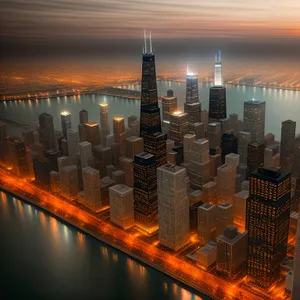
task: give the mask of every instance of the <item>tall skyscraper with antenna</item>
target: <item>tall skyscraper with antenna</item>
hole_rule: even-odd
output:
[[[155,57],[152,48],[151,31],[149,34],[149,41],[147,44],[147,32],[144,30],[144,44],[143,53],[141,91],[141,106],[140,129],[140,134],[144,139],[144,151],[155,155],[157,167],[166,163],[166,142],[167,136],[162,133],[160,110],[158,103],[158,99],[156,78]]]
[[[222,51],[218,50],[215,57],[214,83],[214,86],[210,88],[209,103],[209,118],[213,121],[219,120],[225,118],[226,118],[227,114],[226,109],[226,88],[223,84],[222,69],[222,65],[221,52]]]

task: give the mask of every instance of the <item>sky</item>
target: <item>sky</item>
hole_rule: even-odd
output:
[[[300,48],[300,0],[294,0],[176,0],[0,0],[0,60],[5,61],[10,58],[19,58],[24,60],[30,57],[36,59],[47,57],[63,57],[80,56],[85,58],[114,56],[121,58],[130,55],[134,57],[142,51],[142,38],[144,29],[152,30],[153,43],[154,51],[158,54],[171,57],[184,56],[182,62],[193,56],[204,55],[212,57],[214,52],[220,47],[227,56],[236,58],[242,55],[256,59],[274,56],[278,58],[287,57],[299,58]]]

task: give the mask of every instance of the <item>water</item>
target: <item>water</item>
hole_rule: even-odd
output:
[[[39,209],[8,194],[0,191],[0,259],[1,299],[55,299],[59,300],[94,299],[131,299],[172,299],[193,300],[210,299],[204,296],[201,297],[181,286],[165,275],[130,258],[121,252],[114,249],[62,222]]]
[[[55,129],[61,129],[59,113],[63,110],[69,110],[72,114],[72,125],[75,129],[79,121],[79,111],[84,107],[89,113],[89,119],[92,121],[99,121],[99,109],[98,104],[104,102],[109,104],[109,118],[111,123],[114,116],[120,116],[126,117],[132,114],[139,116],[140,105],[139,101],[100,95],[80,95],[82,96],[61,97],[56,99],[52,99],[36,101],[16,101],[0,104],[0,116],[27,123],[32,122],[36,123],[38,119],[38,113],[47,112],[54,116]],[[253,99],[262,101],[266,101],[266,120],[265,133],[274,133],[277,139],[280,140],[281,130],[281,122],[288,119],[300,122],[300,91],[295,91],[239,86],[227,86],[227,114],[237,113],[242,120],[243,116],[243,102],[248,101]],[[178,99],[179,105],[179,109],[183,109],[183,104],[185,100],[185,83],[179,83],[173,82],[162,81],[158,82],[158,96],[165,95],[168,89],[173,89]],[[200,84],[200,100],[204,109],[208,109],[209,85],[205,84]],[[131,86],[130,89],[139,89],[139,86]],[[300,134],[300,127],[296,130]]]

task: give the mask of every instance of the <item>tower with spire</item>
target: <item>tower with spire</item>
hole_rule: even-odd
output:
[[[167,163],[166,152],[166,145],[167,135],[162,133],[160,109],[158,105],[158,99],[155,62],[155,55],[153,54],[151,32],[149,32],[148,37],[145,29],[144,34],[144,42],[142,60],[141,100],[140,131],[140,135],[144,140],[144,150],[146,154],[141,157],[135,156],[135,168],[138,170],[148,167],[148,160],[143,159],[146,157],[151,156],[155,164],[154,169]],[[150,234],[157,231],[157,194],[156,189],[149,194],[146,185],[140,185],[141,179],[136,176],[134,184],[134,204],[136,225],[138,226]],[[156,183],[156,171],[150,176],[155,176],[155,178],[150,178]],[[149,180],[148,175],[144,174],[146,182]]]
[[[209,117],[211,121],[215,121],[226,118],[227,114],[226,109],[226,88],[223,83],[222,72],[222,63],[221,52],[222,51],[218,50],[215,56],[214,79],[214,86],[210,88],[209,103]]]

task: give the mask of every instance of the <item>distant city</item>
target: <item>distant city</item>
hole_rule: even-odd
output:
[[[108,100],[92,107],[99,112],[99,120],[91,120],[87,109],[79,111],[79,123],[75,125],[69,110],[60,111],[60,129],[55,128],[53,116],[47,112],[38,115],[35,129],[23,129],[21,137],[8,134],[13,121],[3,118],[0,124],[0,188],[42,208],[100,240],[153,267],[212,299],[300,299],[300,230],[299,213],[300,191],[300,136],[296,136],[296,122],[288,119],[281,123],[281,141],[276,140],[273,133],[265,134],[266,106],[264,99],[245,101],[243,120],[235,113],[228,114],[227,86],[236,84],[285,89],[300,90],[300,82],[298,76],[286,78],[277,74],[258,77],[254,74],[230,75],[224,80],[223,60],[221,50],[216,51],[212,74],[202,79],[188,64],[184,77],[161,74],[158,79],[185,82],[185,105],[180,111],[176,93],[171,89],[159,99],[157,89],[156,58],[150,32],[144,31],[140,91],[119,87],[129,83],[134,84],[139,80],[136,73],[130,78],[116,80],[110,85],[106,83],[96,86],[55,86],[50,90],[21,91],[17,95],[10,91],[3,95],[2,101],[40,99],[85,93],[97,93],[140,100],[140,114],[123,117],[115,115],[111,124],[109,117],[110,104]],[[199,93],[199,82],[210,82],[208,109],[203,109]]]

